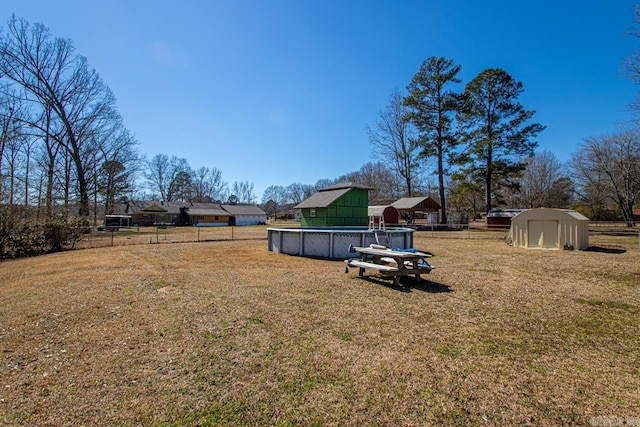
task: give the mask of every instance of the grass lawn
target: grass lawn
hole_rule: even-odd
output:
[[[508,247],[498,234],[485,233],[484,238],[466,239],[467,233],[449,234],[415,233],[415,246],[437,254],[432,263],[438,268],[421,283],[410,280],[395,288],[389,279],[357,277],[357,268],[345,274],[345,263],[268,253],[266,240],[235,240],[105,247],[0,262],[0,423],[7,425],[155,425],[164,426],[203,425],[345,425],[604,425],[608,422],[640,423],[640,251],[636,237],[592,236],[590,251],[543,251]]]

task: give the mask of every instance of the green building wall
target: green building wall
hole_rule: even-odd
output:
[[[326,208],[315,208],[315,217],[311,217],[311,208],[306,208],[301,209],[301,225],[309,227],[348,226],[368,226],[368,190],[355,188],[346,193]]]

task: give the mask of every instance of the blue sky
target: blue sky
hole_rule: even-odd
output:
[[[626,33],[632,26],[634,1],[512,0],[479,1],[425,0],[420,1],[300,0],[159,1],[111,0],[107,2],[32,0],[3,0],[0,10],[3,26],[11,14],[46,25],[54,35],[71,39],[79,53],[86,56],[115,94],[127,127],[137,136],[140,150],[149,157],[160,153],[185,157],[194,169],[203,166],[220,168],[225,182],[251,181],[258,200],[269,185],[309,184],[355,171],[372,158],[365,127],[373,122],[395,87],[403,91],[425,58],[442,55],[462,65],[460,89],[485,68],[502,68],[523,83],[525,91],[520,100],[525,108],[538,111],[534,119],[548,128],[537,137],[540,149],[553,151],[560,160],[566,160],[585,137],[614,132],[631,117],[628,107],[637,89],[623,74],[621,63],[640,42]]]

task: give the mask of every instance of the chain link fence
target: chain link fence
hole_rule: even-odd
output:
[[[93,231],[83,237],[81,241],[76,244],[76,248],[95,248],[113,246],[120,246],[150,244],[160,244],[236,240],[267,240],[267,226],[261,224],[254,226],[232,226],[210,227],[179,227],[167,226],[133,227],[115,227],[100,231]]]
[[[75,241],[73,248],[82,249],[118,246],[162,244],[243,240],[267,240],[269,227],[297,227],[300,223],[288,223],[248,226],[190,227],[160,226],[138,227],[117,227],[99,231],[93,228],[90,233],[85,234],[79,233],[79,240]],[[483,222],[472,222],[465,224],[460,224],[456,227],[442,227],[425,225],[416,229],[414,237],[445,239],[472,239],[505,240],[509,234],[509,229],[488,229]],[[599,236],[598,240],[604,243],[640,246],[640,231],[637,227],[629,229],[618,224],[590,224],[590,236]]]

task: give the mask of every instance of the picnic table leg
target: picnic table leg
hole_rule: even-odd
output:
[[[364,275],[365,269],[366,268],[360,267],[359,270],[359,277],[362,277]]]
[[[414,270],[419,271],[419,263],[416,259],[416,261],[413,261],[412,265]],[[416,281],[419,282],[421,281],[421,277],[420,273],[416,273],[415,276]]]

